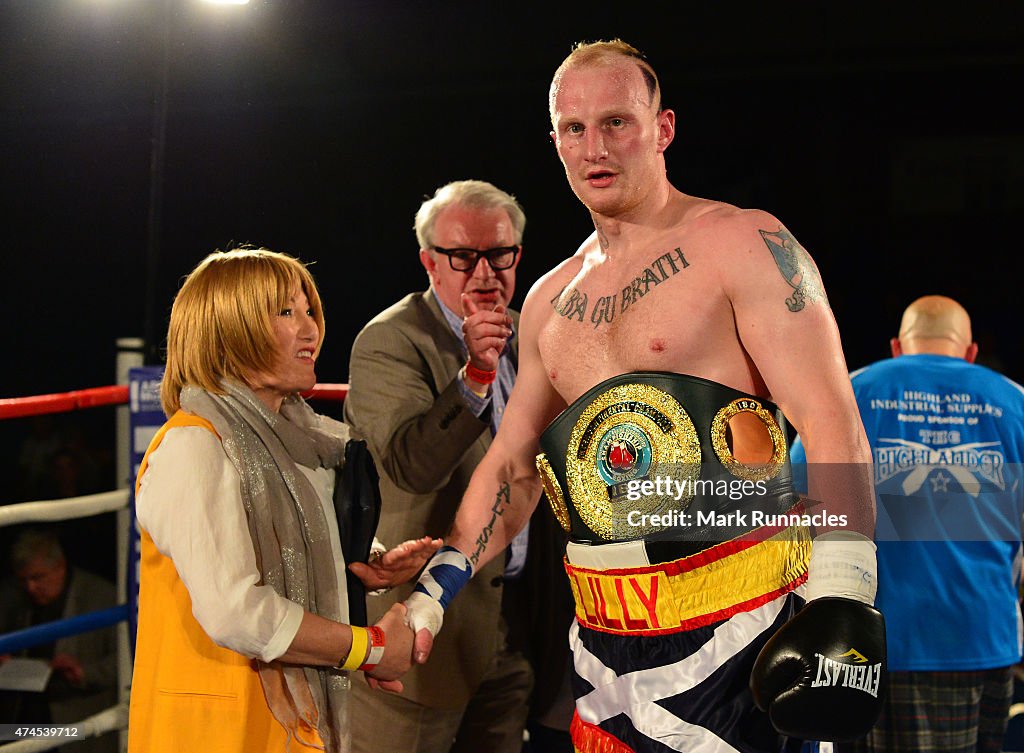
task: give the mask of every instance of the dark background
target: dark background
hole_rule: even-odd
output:
[[[770,211],[782,220],[817,260],[837,318],[851,370],[885,356],[903,307],[916,296],[938,292],[958,298],[972,313],[982,360],[1021,382],[1024,376],[1017,310],[1020,288],[1014,227],[1024,205],[1024,127],[1019,116],[1024,68],[1021,3],[959,4],[948,9],[912,4],[773,3],[549,4],[255,0],[247,7],[212,7],[193,0],[171,0],[171,26],[163,25],[163,0],[6,0],[0,8],[4,216],[5,325],[0,330],[5,363],[0,398],[60,391],[113,383],[115,338],[142,334],[149,304],[161,335],[178,282],[206,253],[241,241],[260,244],[313,261],[329,321],[318,373],[321,382],[347,382],[348,349],[361,324],[406,293],[426,286],[411,225],[419,202],[441,183],[468,177],[487,179],[519,196],[528,216],[516,305],[536,277],[566,257],[592,229],[588,215],[569,190],[548,136],[546,93],[551,74],[576,40],[621,36],[645,51],[662,79],[664,103],[677,111],[678,133],[668,153],[669,177],[682,191]],[[153,114],[164,30],[168,33],[168,107],[159,266],[148,298],[146,252]],[[76,417],[97,444],[109,444],[108,411],[101,408]],[[29,424],[8,420],[0,430],[4,460],[10,465]]]

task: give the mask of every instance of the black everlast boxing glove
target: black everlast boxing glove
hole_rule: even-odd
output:
[[[771,721],[780,734],[809,740],[832,741],[850,740],[864,736],[878,719],[887,683],[885,628],[882,614],[872,606],[875,593],[875,544],[857,533],[828,533],[813,540],[807,587],[807,604],[769,640],[758,655],[749,682],[757,707],[768,712]]]

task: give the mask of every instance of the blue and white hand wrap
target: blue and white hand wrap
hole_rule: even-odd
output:
[[[473,574],[472,564],[463,553],[451,546],[445,546],[434,555],[422,573],[412,593],[405,603],[408,610],[406,620],[415,632],[426,627],[435,637],[443,622],[443,613],[457,593],[468,583]]]

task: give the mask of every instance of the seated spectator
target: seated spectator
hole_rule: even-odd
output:
[[[55,642],[31,647],[19,652],[20,657],[44,659],[53,671],[44,693],[22,692],[0,692],[0,723],[74,723],[116,704],[117,673],[115,628],[111,627],[61,638]],[[13,576],[0,585],[0,634],[115,606],[115,589],[112,583],[96,575],[69,565],[56,534],[48,530],[28,529],[19,534],[12,546],[10,559]],[[87,739],[61,748],[69,753],[113,753],[117,748],[117,734],[112,732],[97,738]],[[9,659],[10,655],[0,657],[0,664]]]

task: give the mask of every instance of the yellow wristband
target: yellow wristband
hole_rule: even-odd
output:
[[[344,662],[340,665],[340,669],[351,671],[357,670],[364,662],[366,655],[366,650],[369,643],[369,636],[366,628],[351,625],[352,641],[350,651]]]

